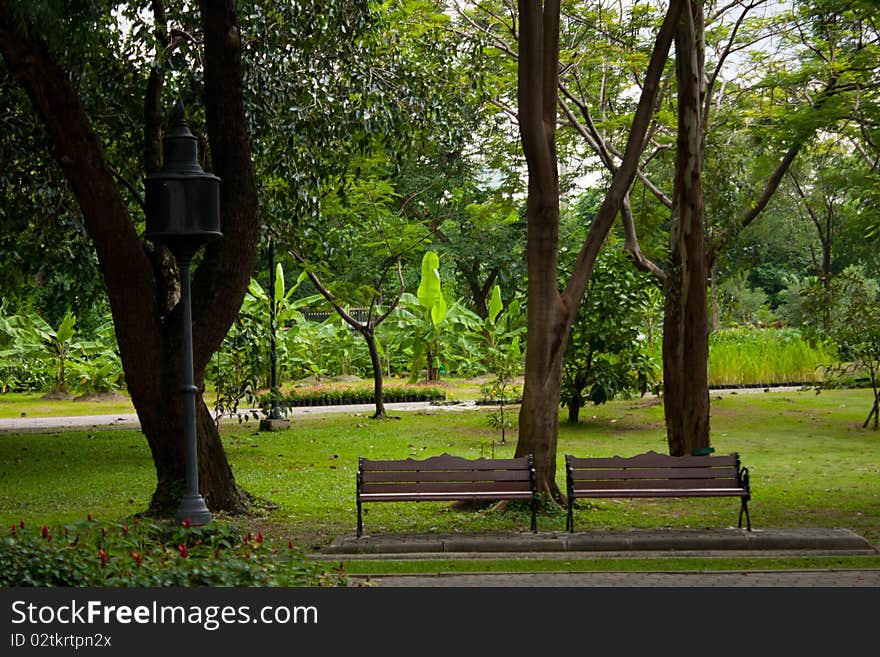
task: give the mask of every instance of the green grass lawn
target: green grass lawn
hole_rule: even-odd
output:
[[[446,452],[470,458],[513,455],[515,443],[499,444],[499,434],[488,426],[488,410],[447,411],[397,412],[398,418],[375,422],[366,413],[294,416],[290,431],[260,434],[254,425],[227,424],[223,432],[227,453],[238,482],[267,503],[250,523],[275,541],[293,540],[307,550],[320,549],[336,536],[355,532],[355,477],[358,458],[422,458]],[[822,392],[764,393],[713,396],[712,433],[716,453],[738,452],[751,474],[753,498],[750,504],[753,527],[845,527],[880,545],[880,434],[860,427],[871,401],[868,390]],[[108,520],[123,519],[146,509],[156,480],[148,446],[138,430],[91,430],[38,434],[0,434],[0,521],[7,526],[19,522],[54,524],[93,515]],[[564,453],[582,456],[631,455],[651,449],[662,453],[666,448],[662,408],[654,399],[616,401],[584,410],[580,425],[560,424],[557,477],[564,490]],[[722,499],[602,500],[580,506],[574,519],[578,529],[735,527],[739,506],[737,500]],[[446,503],[365,504],[365,527],[368,532],[433,532],[528,531],[527,508],[456,510]],[[564,510],[553,508],[539,514],[539,531],[564,531]]]
[[[95,415],[125,413],[133,413],[134,409],[129,399],[121,393],[104,399],[98,398],[64,401],[43,399],[44,393],[5,393],[0,396],[0,418],[16,418],[24,416],[35,417],[67,416]]]

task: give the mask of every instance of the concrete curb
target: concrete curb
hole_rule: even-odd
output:
[[[726,529],[680,530],[673,529],[649,530],[566,532],[542,532],[537,534],[512,532],[465,534],[425,534],[344,536],[335,538],[322,553],[328,555],[364,555],[463,554],[536,553],[558,555],[609,553],[727,552],[807,552],[877,554],[877,550],[867,540],[848,529],[836,528],[778,528],[756,529],[750,532],[737,528]]]

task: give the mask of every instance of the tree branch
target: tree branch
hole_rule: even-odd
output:
[[[630,130],[624,156],[620,166],[613,176],[611,185],[594,219],[577,259],[574,269],[563,294],[564,302],[571,308],[577,307],[578,300],[583,296],[599,251],[622,205],[625,196],[635,176],[645,137],[655,107],[664,68],[682,9],[685,4],[684,0],[670,0],[666,15],[657,35],[646,74],[644,85]]]

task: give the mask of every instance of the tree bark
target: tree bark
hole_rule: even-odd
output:
[[[659,88],[659,83],[684,0],[672,0],[656,40],[622,162],[613,175],[611,186],[591,226],[564,292],[559,294],[557,267],[559,216],[559,197],[555,137],[556,111],[558,100],[559,24],[560,3],[519,0],[520,33],[519,44],[518,94],[520,135],[528,168],[527,233],[528,304],[526,356],[523,399],[519,415],[519,434],[515,455],[533,454],[539,490],[559,500],[562,496],[555,479],[562,368],[566,339],[592,273],[595,261],[634,177]]]
[[[55,156],[77,199],[95,247],[106,287],[128,388],[156,465],[157,485],[149,510],[160,515],[172,515],[185,488],[182,418],[180,308],[169,309],[168,299],[174,297],[164,258],[153,258],[138,235],[86,111],[68,77],[41,41],[19,31],[20,23],[0,0],[0,50],[13,77],[24,88],[53,145]],[[243,113],[237,24],[233,2],[216,2],[205,8],[205,69],[208,125],[215,171],[221,178],[221,228],[226,238],[208,249],[194,281],[194,364],[196,385],[202,390],[205,366],[225,335],[241,304],[253,263],[257,231],[256,194]],[[249,496],[236,483],[224,453],[217,428],[200,396],[197,411],[200,492],[213,511],[245,512],[250,509]]]
[[[669,453],[676,456],[690,454],[696,449],[709,447],[709,427],[707,277],[703,230],[704,216],[701,180],[702,157],[701,100],[702,61],[700,45],[702,20],[700,0],[696,0],[682,12],[676,35],[676,73],[678,89],[678,132],[669,259],[665,289],[666,298],[663,345],[664,405]]]

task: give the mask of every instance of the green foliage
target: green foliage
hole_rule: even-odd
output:
[[[138,519],[122,524],[96,522],[90,516],[88,520],[50,528],[45,524],[37,531],[23,521],[9,528],[9,534],[0,541],[0,587],[83,587],[300,586],[329,586],[346,585],[346,578],[338,573],[328,572],[309,560],[290,543],[287,548],[270,548],[261,533],[255,537],[230,524],[215,522],[205,527],[192,527],[187,523],[176,527]]]
[[[410,383],[415,383],[424,369],[428,381],[438,380],[443,369],[450,371],[454,369],[450,362],[456,358],[456,346],[467,354],[473,347],[473,330],[481,326],[480,318],[457,302],[449,307],[445,299],[439,272],[439,258],[435,252],[427,251],[422,258],[422,274],[417,296],[405,292],[401,297],[399,306],[390,317],[383,335],[388,348],[399,349],[409,356]]]
[[[813,291],[814,299],[819,296],[819,303],[830,302],[830,322],[824,332],[836,343],[841,363],[831,370],[832,376],[828,385],[834,385],[841,379],[851,379],[861,374],[867,377],[874,394],[873,406],[863,425],[868,426],[873,416],[873,429],[877,431],[880,424],[880,285],[876,280],[868,278],[858,268],[850,267],[832,279],[830,287]]]
[[[50,376],[55,390],[66,393],[70,384],[83,392],[104,392],[121,388],[123,381],[122,365],[117,350],[112,323],[108,317],[95,331],[95,340],[81,340],[76,330],[76,317],[68,311],[55,329],[36,313],[31,313],[0,318],[0,373],[6,372],[0,380],[0,390],[15,391],[46,388]]]
[[[369,404],[374,402],[374,388],[372,384],[365,383],[350,385],[305,385],[297,386],[283,393],[279,400],[279,406],[284,413],[295,407],[328,406],[346,404]],[[383,385],[383,398],[385,402],[414,402],[442,400],[446,398],[446,389],[440,385],[390,383]],[[268,414],[272,401],[271,393],[260,396],[260,405],[264,414]]]
[[[486,319],[482,330],[487,367],[492,377],[480,387],[485,399],[491,401],[497,401],[499,405],[497,412],[491,414],[488,419],[490,426],[501,431],[502,435],[501,444],[506,443],[506,430],[514,426],[505,406],[511,401],[520,395],[520,388],[514,384],[515,377],[522,371],[523,363],[521,348],[521,340],[526,330],[526,318],[518,300],[514,300],[507,309],[504,309],[499,285],[495,285],[492,290]]]
[[[256,279],[251,279],[240,313],[206,371],[206,378],[214,384],[216,392],[214,407],[215,415],[237,415],[242,402],[256,404],[259,391],[269,376],[270,332],[276,331],[276,349],[279,355],[279,363],[294,372],[292,361],[296,359],[292,344],[301,331],[308,332],[310,323],[303,317],[301,309],[321,299],[320,294],[297,299],[293,296],[307,276],[304,271],[290,288],[286,288],[283,266],[279,262],[276,267],[274,290],[266,291]],[[279,325],[286,328],[282,335],[277,334]],[[275,325],[271,320],[273,310],[275,315]],[[303,355],[307,349],[303,348],[298,351]]]
[[[656,312],[656,296],[646,292],[652,283],[647,276],[636,271],[622,250],[605,250],[597,261],[591,281],[572,328],[563,363],[561,404],[569,408],[569,422],[577,422],[578,411],[588,400],[598,406],[621,394],[636,393],[643,395],[656,383],[658,366],[649,348],[648,337],[642,328],[644,317]]]
[[[751,287],[748,282],[745,273],[730,277],[721,284],[719,291],[719,299],[722,310],[722,320],[727,323],[732,324],[755,325],[761,322],[767,323],[770,318],[770,312],[767,305],[768,297],[764,290],[759,287]]]

